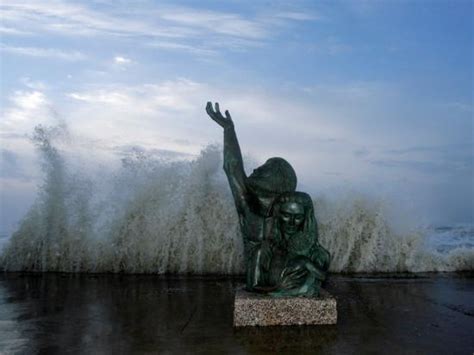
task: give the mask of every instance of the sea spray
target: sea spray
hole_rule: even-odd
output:
[[[243,248],[238,223],[238,218],[222,167],[220,147],[207,146],[195,160],[171,161],[152,154],[143,149],[134,148],[122,157],[120,168],[104,167],[95,175],[78,166],[70,153],[75,148],[62,139],[69,134],[64,126],[46,128],[36,127],[33,139],[41,157],[44,180],[40,186],[37,198],[2,252],[1,268],[11,271],[120,272],[133,273],[241,274],[243,270]],[[463,246],[442,253],[427,247],[424,232],[394,233],[382,203],[362,196],[351,195],[344,198],[332,199],[316,196],[314,203],[320,230],[320,241],[332,254],[331,272],[405,272],[474,270],[474,249]]]
[[[140,158],[138,164],[135,158],[124,161],[124,174],[133,177],[129,182],[122,174],[119,184],[127,183],[134,192],[125,201],[125,209],[110,220],[109,236],[102,242],[110,246],[103,252],[105,260],[98,265],[99,270],[108,271],[174,273],[241,273],[241,262],[242,254],[240,236],[236,222],[237,218],[225,180],[215,176],[220,176],[221,163],[218,150],[214,147],[207,147],[195,161],[167,163]]]
[[[443,253],[428,248],[426,241],[428,230],[415,228],[401,233],[397,233],[385,216],[389,215],[383,203],[360,195],[352,194],[338,200],[329,200],[322,198],[314,200],[317,219],[320,223],[320,241],[330,252],[332,256],[330,271],[337,272],[418,272],[474,270],[474,248],[466,247],[461,245]]]

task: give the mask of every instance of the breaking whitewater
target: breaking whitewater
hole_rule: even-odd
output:
[[[64,141],[57,138],[64,135],[60,128],[48,129],[37,126],[33,140],[41,156],[43,177],[36,200],[2,250],[0,258],[0,268],[9,271],[110,272],[172,274],[243,274],[243,248],[233,201],[222,169],[221,152],[218,147],[209,146],[194,160],[170,160],[154,158],[139,149],[123,158],[119,167],[112,169],[102,166],[93,174],[79,165],[72,151],[64,148]],[[461,271],[474,269],[474,230],[472,226],[451,226],[434,229],[415,229],[411,232],[397,233],[386,216],[382,204],[364,197],[351,197],[341,201],[319,198],[314,201],[321,242],[332,254],[331,272],[404,272]]]

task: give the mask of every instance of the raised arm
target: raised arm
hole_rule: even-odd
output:
[[[208,102],[206,106],[206,111],[211,118],[222,127],[224,128],[224,170],[227,176],[237,209],[239,212],[243,212],[247,206],[246,195],[247,197],[246,178],[241,151],[236,135],[233,122],[229,113],[226,109],[225,114],[225,118],[220,112],[218,103],[215,104],[215,110],[213,107],[211,102]]]

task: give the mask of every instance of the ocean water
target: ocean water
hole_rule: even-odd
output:
[[[427,241],[431,249],[443,254],[447,254],[453,250],[461,248],[470,249],[474,249],[474,225],[468,224],[456,224],[458,225],[446,226],[447,225],[442,226],[432,227],[427,229]]]
[[[36,200],[13,234],[0,236],[0,268],[10,271],[119,272],[129,273],[180,274],[243,274],[243,249],[235,209],[222,167],[221,149],[210,145],[194,160],[170,160],[154,156],[140,149],[133,149],[120,157],[115,156],[120,164],[113,166],[98,164],[94,156],[84,159],[72,145],[57,138],[60,134],[55,130],[37,127],[34,138],[41,160],[44,179],[39,187]],[[417,272],[474,270],[474,226],[468,225],[418,227],[404,228],[402,232],[390,223],[384,203],[366,197],[353,195],[341,200],[313,196],[316,214],[320,229],[320,242],[331,252],[331,272]]]

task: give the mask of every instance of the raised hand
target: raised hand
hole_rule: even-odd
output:
[[[216,122],[222,127],[225,128],[230,128],[234,126],[232,119],[227,109],[225,112],[225,116],[222,115],[219,109],[219,105],[216,101],[215,106],[215,110],[213,107],[211,102],[207,102],[206,109],[207,114]]]

